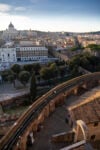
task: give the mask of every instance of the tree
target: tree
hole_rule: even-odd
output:
[[[56,70],[56,65],[57,64],[53,63],[50,65],[50,70],[51,68],[53,72],[54,71]]]
[[[57,66],[61,66],[65,65],[65,61],[63,59],[62,61],[56,60],[55,62]]]
[[[25,87],[28,82],[30,77],[30,73],[26,71],[21,71],[18,76],[19,81],[20,81]]]
[[[83,68],[87,68],[85,67],[90,65],[90,63],[86,56],[84,56],[80,58],[80,64]]]
[[[18,75],[21,70],[21,66],[18,64],[14,64],[11,68],[12,71]]]
[[[42,68],[41,68],[40,72],[40,76],[45,80],[49,80],[51,77],[51,71],[48,67],[44,67]]]
[[[31,64],[25,64],[23,67],[24,70],[30,72],[31,73],[33,69],[33,65]]]
[[[51,73],[51,78],[57,77],[57,71],[58,73],[57,68],[57,67],[55,63],[52,63],[49,68],[49,70]]]
[[[39,74],[39,72],[41,68],[40,64],[38,63],[34,64],[33,65],[33,69],[35,72],[35,74]]]
[[[12,84],[13,82],[14,89],[15,87],[16,74],[12,72],[10,72],[12,73],[8,75],[8,82],[9,80]]]
[[[41,78],[39,74],[37,77],[37,81],[40,83]]]
[[[77,76],[79,74],[79,70],[77,65],[75,65],[71,72],[71,73],[73,76]]]
[[[76,55],[78,56],[74,56],[69,62],[69,69],[72,70],[73,70],[75,66],[80,66],[80,61],[81,55]]]
[[[62,78],[66,73],[66,67],[64,66],[60,66],[59,69],[59,73]]]
[[[12,72],[9,68],[8,70],[5,70],[1,72],[1,74],[3,81],[8,81],[8,76],[12,74]]]
[[[36,97],[37,90],[36,81],[34,73],[33,74],[31,78],[30,87],[30,93],[31,101],[35,101],[34,100]]]
[[[100,50],[100,45],[94,44],[90,44],[86,47],[89,48],[94,51],[96,51]]]

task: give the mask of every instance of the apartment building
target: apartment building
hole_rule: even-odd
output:
[[[48,56],[48,49],[46,47],[38,46],[27,46],[29,47],[25,46],[21,46],[23,47],[16,47],[16,57],[17,61],[38,61],[46,58],[47,60]]]

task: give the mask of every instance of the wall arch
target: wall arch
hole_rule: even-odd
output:
[[[83,140],[87,140],[89,135],[88,128],[84,121],[80,120],[77,120],[76,123],[76,128],[75,132],[76,132],[74,140],[74,142],[77,142],[79,134],[79,129],[81,129],[83,136]]]

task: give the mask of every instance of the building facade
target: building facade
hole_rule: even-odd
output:
[[[17,47],[1,47],[0,50],[0,70],[8,69],[10,66],[11,65],[15,63],[21,63],[19,64],[29,62],[36,63],[36,62],[38,63],[47,62],[48,58],[48,49],[46,47],[38,46],[22,46]]]
[[[10,62],[8,63],[12,62],[16,62],[16,48],[12,47],[6,47],[8,48],[3,47],[5,48],[0,48],[0,59],[1,63],[6,62]]]
[[[30,47],[24,46],[22,47],[16,47],[16,57],[17,61],[41,61],[43,59],[47,59],[48,57],[48,49],[44,47],[40,47],[38,46]]]
[[[1,63],[6,62],[13,62],[11,63],[22,61],[40,61],[42,59],[47,59],[48,57],[48,49],[46,47],[36,46],[26,47],[26,46],[24,47],[4,47],[0,48],[0,61]]]

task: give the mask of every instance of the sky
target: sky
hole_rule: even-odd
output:
[[[28,29],[44,31],[53,31],[58,32],[56,31],[81,32],[100,31],[100,0],[0,0],[0,30],[4,30],[9,27],[8,26],[11,21],[14,25],[16,29],[21,30]]]

